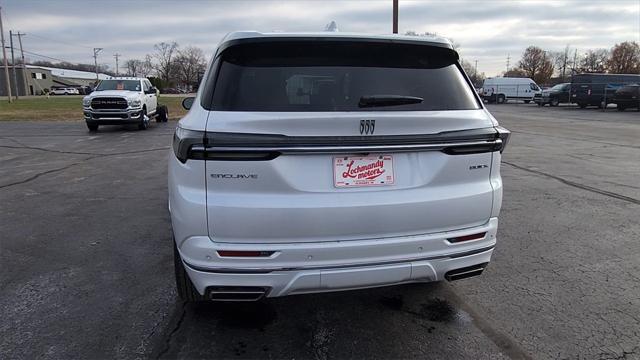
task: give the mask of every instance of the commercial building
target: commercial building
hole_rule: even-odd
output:
[[[94,87],[96,82],[96,74],[92,72],[80,71],[49,67],[26,65],[26,75],[21,66],[9,66],[9,75],[11,86],[11,91],[15,96],[16,86],[17,84],[18,96],[33,95],[42,95],[53,87],[74,87],[78,88],[89,87]],[[7,96],[8,94],[6,87],[5,72],[0,70],[0,96]],[[110,75],[99,73],[97,77],[101,80],[110,78]],[[18,83],[14,84],[16,78]]]

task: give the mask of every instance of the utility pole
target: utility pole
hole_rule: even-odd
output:
[[[577,63],[576,65],[577,57],[577,47],[574,51],[573,67],[572,71],[572,75],[575,75],[573,74],[577,73]]]
[[[119,58],[121,55],[122,54],[117,53],[113,55],[115,59],[116,67],[116,72],[115,70],[116,76],[118,76],[119,72],[119,66],[118,62]]]
[[[11,57],[11,61],[13,72],[14,85],[15,95],[14,93],[16,101],[19,98],[18,93],[18,86],[16,68],[14,53],[13,38],[13,34],[11,30],[9,31],[10,39]]]
[[[477,68],[478,60],[475,60],[475,66],[474,73],[477,78]]]
[[[5,43],[3,26],[2,21],[2,15],[1,11],[2,9],[0,6],[0,41],[2,46],[3,56],[4,69],[5,75],[6,85],[9,103],[13,102],[12,101],[11,87],[10,83],[7,58]]]
[[[21,55],[22,64],[21,62],[23,73],[24,86],[25,92],[25,97],[28,93],[27,92],[28,86],[27,73],[25,60],[24,53],[22,45],[22,36],[25,36],[26,34],[19,31],[14,35],[18,37]]]
[[[98,71],[97,57],[99,53],[104,49],[102,48],[93,48],[93,53],[95,68],[96,78],[96,82],[99,80]]]
[[[393,33],[396,34],[398,33],[398,1],[400,0],[393,0]]]
[[[506,70],[508,73],[510,66],[510,55],[508,54],[506,62]]]

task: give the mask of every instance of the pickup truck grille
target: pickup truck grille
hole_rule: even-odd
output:
[[[105,97],[101,98],[96,98],[91,101],[91,107],[94,109],[126,109],[128,106],[127,100],[123,98],[113,97]]]

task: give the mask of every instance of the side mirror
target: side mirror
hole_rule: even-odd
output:
[[[187,97],[182,100],[182,105],[184,109],[189,110],[192,106],[195,100],[195,97]]]

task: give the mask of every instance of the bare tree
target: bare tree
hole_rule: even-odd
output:
[[[153,46],[155,51],[152,56],[155,61],[153,64],[158,76],[164,81],[168,83],[171,80],[172,72],[175,68],[173,60],[179,46],[176,42],[167,43],[162,42]]]
[[[518,64],[518,68],[528,77],[532,79],[537,83],[542,84],[548,82],[552,75],[553,75],[554,67],[551,57],[547,52],[536,46],[529,46],[524,52],[521,59]]]
[[[551,55],[554,61],[555,66],[558,71],[558,75],[562,82],[566,81],[567,70],[572,68],[573,64],[572,65],[573,60],[571,54],[572,53],[569,45],[565,45],[567,46],[561,51],[552,53]]]
[[[178,55],[176,57],[174,62],[177,68],[178,78],[179,82],[187,86],[187,87],[192,86],[199,80],[199,74],[205,70],[206,63],[203,51],[199,48],[190,46],[182,50],[178,51]]]
[[[581,59],[579,68],[582,72],[595,73],[601,73],[606,71],[606,66],[608,58],[608,51],[605,49],[598,49],[594,50],[588,50]]]
[[[152,56],[148,54],[145,56],[145,60],[142,63],[140,69],[140,76],[143,77],[149,77],[153,71],[154,69],[152,57]]]
[[[617,44],[612,48],[609,59],[607,61],[607,67],[610,73],[623,74],[640,74],[640,45],[636,42],[622,42],[624,43]]]
[[[510,69],[504,73],[503,77],[526,77],[527,75],[524,71],[518,68],[512,68]]]
[[[138,59],[130,59],[126,61],[125,62],[125,67],[127,70],[127,75],[130,76],[136,77],[140,75],[140,71],[143,63],[144,62]]]
[[[476,70],[475,66],[470,62],[465,60],[461,60],[461,65],[465,72],[469,77],[469,78],[476,88],[477,87],[481,87],[486,77],[484,73],[478,73]]]

